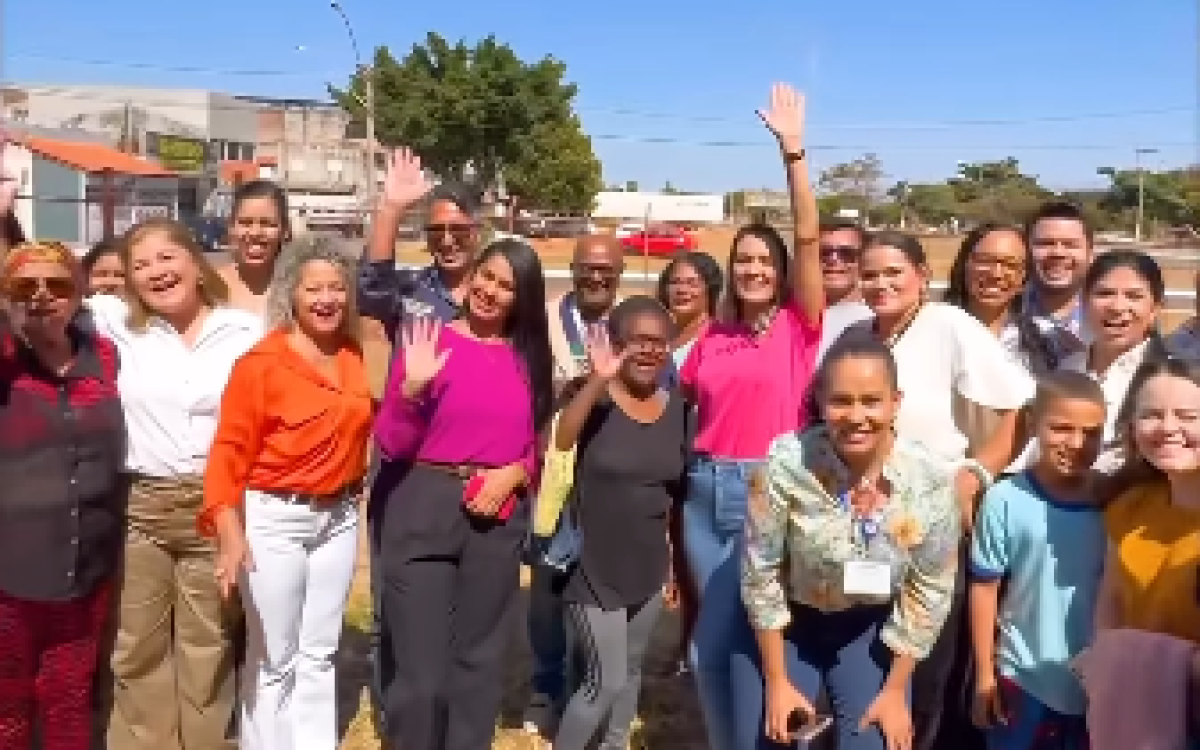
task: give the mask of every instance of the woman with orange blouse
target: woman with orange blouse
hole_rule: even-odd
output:
[[[222,400],[220,421],[205,473],[205,503],[198,522],[203,533],[217,535],[220,549],[215,571],[224,594],[239,589],[247,617],[248,659],[241,697],[241,748],[268,750],[335,750],[337,743],[334,661],[354,568],[358,540],[356,496],[363,474],[373,406],[356,329],[352,261],[323,240],[311,240],[288,249],[277,267],[269,302],[268,321],[275,330],[237,362]]]

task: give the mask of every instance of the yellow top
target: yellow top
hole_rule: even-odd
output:
[[[1106,509],[1106,526],[1118,563],[1116,585],[1120,626],[1176,636],[1200,644],[1200,511],[1171,505],[1169,488],[1164,482],[1134,487],[1123,494]]]

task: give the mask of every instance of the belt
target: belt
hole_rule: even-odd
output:
[[[413,462],[414,466],[422,467],[436,471],[440,473],[447,474],[460,480],[464,481],[468,480],[479,472],[487,470],[493,467],[476,464],[464,463],[449,463],[433,462],[417,460]]]
[[[351,500],[362,490],[362,481],[355,481],[333,493],[325,494],[319,494],[281,491],[277,490],[260,489],[256,490],[288,504],[299,504],[322,505]]]

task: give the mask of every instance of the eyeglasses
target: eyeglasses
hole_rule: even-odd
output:
[[[851,262],[857,262],[861,253],[861,249],[853,245],[821,245],[819,249],[819,253],[822,258],[840,257],[844,260]]]
[[[75,294],[76,286],[72,279],[65,277],[20,277],[9,280],[4,289],[7,296],[16,301],[28,301],[36,297],[40,290],[45,290],[50,296],[60,299],[69,298]]]
[[[667,287],[677,288],[698,289],[703,288],[703,281],[695,277],[678,277],[676,278],[669,278],[666,283]]]
[[[618,273],[617,267],[611,265],[582,263],[574,263],[570,265],[575,275],[580,277],[599,276],[606,278],[610,278],[615,277]]]
[[[624,348],[649,352],[666,352],[669,347],[667,340],[661,338],[645,336],[634,336],[622,342]]]
[[[453,223],[443,223],[425,225],[424,230],[426,234],[436,236],[448,234],[456,238],[464,238],[469,236],[475,229],[475,224]]]
[[[1011,276],[1023,273],[1025,269],[1025,265],[1022,261],[973,255],[968,258],[968,265],[978,270],[991,270],[997,273],[1003,273]]]

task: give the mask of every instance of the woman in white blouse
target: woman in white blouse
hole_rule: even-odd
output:
[[[1156,261],[1145,253],[1129,250],[1116,250],[1097,255],[1086,273],[1082,291],[1082,300],[1085,322],[1094,337],[1088,349],[1067,357],[1059,367],[1090,375],[1098,381],[1105,396],[1107,415],[1101,452],[1094,469],[1109,475],[1121,466],[1123,459],[1122,440],[1116,428],[1118,413],[1137,368],[1149,358],[1166,355],[1167,347],[1158,332],[1157,323],[1165,297],[1165,283],[1161,269]]]
[[[195,521],[203,499],[202,478],[217,422],[220,400],[234,362],[261,338],[262,326],[257,316],[225,307],[229,293],[186,225],[167,219],[151,219],[132,228],[121,243],[128,287],[127,300],[101,294],[88,301],[98,331],[115,341],[121,359],[118,387],[129,435],[126,466],[131,482],[123,569],[111,666],[115,683],[106,744],[112,750],[230,749],[235,690],[232,632],[238,609],[221,599],[214,573],[215,544],[199,535]]]
[[[924,249],[914,237],[897,232],[882,232],[871,237],[860,261],[861,287],[865,303],[872,309],[873,317],[850,327],[842,336],[872,336],[888,344],[895,356],[902,399],[896,421],[896,432],[905,439],[919,441],[949,464],[960,465],[956,486],[965,530],[970,528],[975,502],[992,477],[1009,465],[1019,449],[1018,413],[1035,388],[1027,372],[1012,360],[994,334],[974,317],[958,307],[928,300],[929,270]],[[964,624],[965,584],[960,573],[951,612],[932,652],[918,667],[913,684],[914,750],[929,750],[942,732],[942,721],[971,730],[964,710],[955,712],[952,697],[950,711],[943,715],[948,696],[946,685],[959,651],[959,636]],[[994,430],[974,445],[955,418],[956,398],[971,408],[987,409],[996,415]],[[976,738],[972,737],[951,746],[973,747]]]

